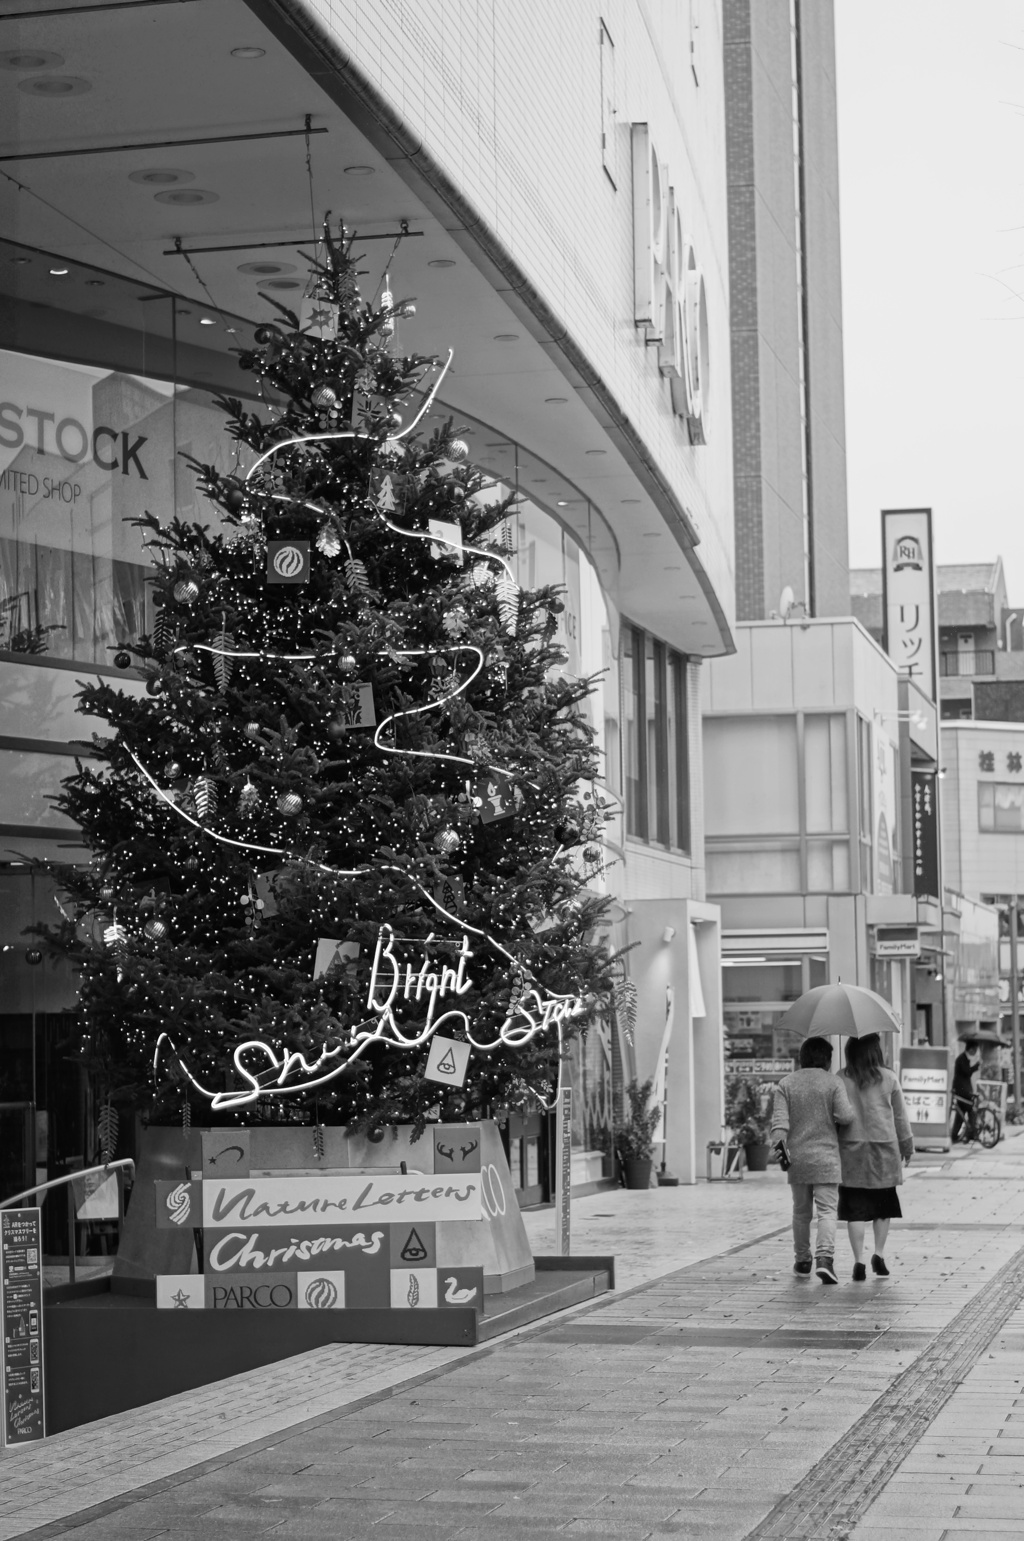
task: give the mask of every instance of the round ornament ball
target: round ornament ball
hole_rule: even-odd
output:
[[[151,677],[147,682],[146,689],[149,694],[154,696],[160,693],[163,688],[163,681],[158,677]]]
[[[115,654],[114,661],[115,666],[120,669],[126,669],[130,667],[132,662],[131,656],[126,650],[122,649]]]
[[[277,809],[284,817],[294,817],[301,813],[303,806],[303,800],[299,795],[293,792],[288,792],[281,795],[277,801]]]
[[[438,831],[434,838],[434,846],[442,854],[450,854],[457,850],[461,843],[460,835],[451,826]]]
[[[402,414],[396,411],[392,411],[388,413],[386,421],[387,425],[391,430],[395,430],[401,427],[403,421]]]
[[[279,335],[278,329],[274,326],[267,324],[262,324],[255,329],[254,334],[254,339],[257,344],[261,346],[265,346],[275,340]]]
[[[454,502],[459,503],[465,500],[466,494],[465,488],[457,484],[450,489],[450,497]]]
[[[155,917],[146,922],[144,929],[144,934],[151,940],[158,941],[164,939],[168,934],[168,927],[165,921]]]
[[[184,859],[183,866],[185,870],[191,872],[197,871],[199,867],[199,859],[194,856],[190,856]]]
[[[27,963],[34,966],[40,964],[43,956],[42,952],[39,948],[33,947],[26,950],[25,958]]]
[[[245,735],[251,739],[257,739],[261,731],[261,725],[255,721],[250,721],[246,723],[244,730]]]
[[[338,666],[341,673],[347,675],[354,673],[357,667],[357,661],[353,654],[343,654],[339,657]]]
[[[326,410],[336,405],[338,398],[337,393],[332,386],[324,384],[315,388],[312,393],[311,399],[314,406]]]
[[[199,587],[192,579],[180,580],[174,585],[173,592],[174,597],[180,604],[193,604],[199,598]]]
[[[465,440],[457,439],[451,440],[447,450],[447,459],[458,462],[466,459],[469,454],[469,447]]]
[[[113,887],[109,885],[105,885],[99,889],[99,898],[102,903],[109,905],[114,900],[115,891]]]
[[[411,301],[407,301],[401,307],[399,314],[403,317],[410,318],[416,315],[417,309],[416,304]]]
[[[164,771],[164,775],[165,779],[172,782],[177,780],[183,775],[183,768],[181,764],[175,760],[170,760],[165,764]]]

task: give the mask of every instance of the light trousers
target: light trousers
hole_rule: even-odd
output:
[[[812,1260],[810,1240],[812,1211],[816,1212],[817,1218],[816,1246],[813,1256],[818,1258],[834,1256],[837,1219],[838,1184],[792,1184],[794,1250],[796,1261]]]

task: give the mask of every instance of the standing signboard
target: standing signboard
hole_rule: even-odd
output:
[[[43,1439],[45,1431],[42,1287],[41,1216],[40,1208],[0,1210],[0,1375],[3,1401],[0,1444],[14,1445]]]
[[[936,619],[931,517],[931,509],[882,511],[884,648],[899,669],[911,675],[929,700],[936,700]]]
[[[949,1058],[946,1049],[927,1046],[904,1046],[900,1052],[900,1075],[901,1085],[915,1143],[919,1145],[939,1145],[945,1150],[949,1150]]]

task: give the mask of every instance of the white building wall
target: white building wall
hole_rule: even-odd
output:
[[[986,894],[1024,894],[1024,832],[980,830],[978,785],[987,782],[1024,786],[1024,772],[1011,769],[1011,764],[1024,764],[1024,725],[977,721],[942,724],[942,755],[941,810],[944,868],[946,885],[975,900]],[[992,754],[992,770],[983,769],[981,756]]]
[[[726,180],[721,7],[717,0],[693,0],[686,6],[663,0],[577,0],[558,6],[547,0],[432,0],[402,7],[389,0],[303,0],[456,185],[565,326],[637,430],[698,531],[700,558],[728,618],[734,614]],[[646,122],[683,212],[683,224],[706,278],[711,338],[709,444],[691,447],[671,405],[669,389],[633,320],[633,255],[630,123]],[[602,21],[614,45],[614,108],[607,155],[602,158]],[[691,38],[696,42],[697,79],[690,65]]]

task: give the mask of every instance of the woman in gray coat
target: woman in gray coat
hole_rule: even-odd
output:
[[[879,1035],[872,1034],[860,1039],[850,1038],[846,1044],[846,1068],[839,1073],[856,1117],[838,1130],[842,1173],[838,1205],[838,1220],[846,1221],[854,1258],[853,1281],[865,1281],[864,1249],[866,1222],[872,1221],[875,1249],[870,1262],[875,1275],[886,1276],[890,1273],[883,1257],[891,1219],[900,1217],[902,1213],[896,1188],[902,1181],[902,1166],[913,1154],[913,1139],[897,1075],[884,1065]]]

